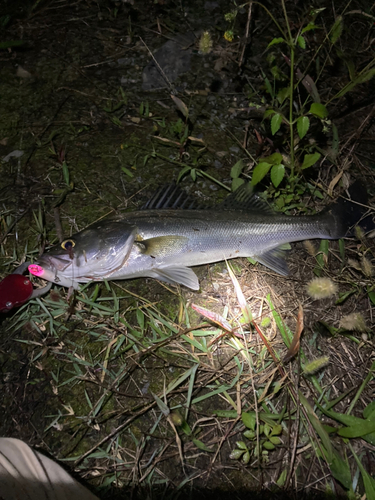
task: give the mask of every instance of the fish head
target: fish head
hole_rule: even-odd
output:
[[[104,223],[97,223],[65,240],[59,245],[53,247],[41,255],[34,264],[31,264],[28,268],[31,274],[66,287],[78,288],[78,283],[83,283],[95,280],[102,280],[110,277],[110,275],[124,265],[132,249],[136,234],[136,228],[132,225],[119,220],[108,221]]]

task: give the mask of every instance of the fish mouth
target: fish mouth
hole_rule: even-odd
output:
[[[44,268],[48,268],[51,270],[61,271],[65,271],[73,262],[69,255],[61,255],[57,256],[47,255],[43,255],[38,259],[37,264]]]

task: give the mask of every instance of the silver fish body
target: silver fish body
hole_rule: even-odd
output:
[[[316,238],[335,239],[345,236],[349,226],[349,219],[353,220],[353,204],[337,203],[317,215],[307,216],[290,216],[274,213],[247,188],[243,187],[228,197],[229,203],[208,210],[154,209],[134,212],[93,224],[64,242],[65,248],[57,246],[45,253],[29,268],[31,273],[64,286],[72,286],[91,281],[114,280],[149,277],[175,284],[182,284],[194,290],[200,289],[198,279],[190,267],[240,257],[251,257],[282,274],[287,274],[287,267],[279,249],[286,243]]]

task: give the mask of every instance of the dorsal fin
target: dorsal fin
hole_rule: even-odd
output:
[[[207,207],[191,197],[183,190],[180,187],[173,183],[173,184],[164,185],[156,192],[146,204],[142,206],[141,210],[158,209],[203,209]]]
[[[259,197],[254,191],[252,186],[248,183],[241,185],[236,191],[232,193],[220,204],[212,206],[208,206],[191,197],[180,187],[173,183],[161,187],[151,198],[146,204],[141,207],[141,210],[160,209],[199,209],[232,210],[251,211],[271,215],[275,213],[267,204],[264,200]]]
[[[266,202],[257,195],[254,191],[253,186],[249,183],[245,183],[240,186],[237,190],[229,195],[217,208],[223,210],[235,210],[256,211],[257,213],[261,213],[269,215],[274,215],[275,212],[268,206]]]

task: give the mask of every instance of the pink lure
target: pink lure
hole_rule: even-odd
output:
[[[10,274],[0,281],[0,312],[6,312],[15,307],[22,305],[30,299],[33,293],[33,285],[29,279],[21,274]]]

